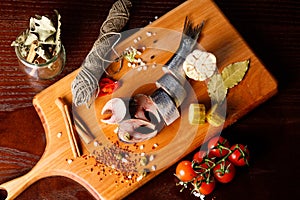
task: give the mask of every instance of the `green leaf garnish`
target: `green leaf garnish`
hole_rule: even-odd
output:
[[[249,62],[249,60],[245,60],[245,61],[233,63],[224,68],[221,74],[223,79],[224,83],[223,83],[226,88],[231,88],[237,85],[243,78],[248,68]]]
[[[210,98],[212,99],[210,100],[214,102],[221,103],[225,98],[227,93],[227,89],[224,84],[223,78],[222,78],[221,74],[214,74],[210,79],[207,85],[208,89],[208,93]]]

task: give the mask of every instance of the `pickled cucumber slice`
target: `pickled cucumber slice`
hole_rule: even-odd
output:
[[[208,112],[206,116],[206,119],[210,125],[217,127],[222,125],[225,121],[225,117],[220,114],[217,110],[218,106],[218,104],[213,105],[212,107]]]
[[[204,124],[205,122],[206,113],[205,109],[205,105],[203,104],[198,104],[194,103],[196,104],[190,104],[189,109],[189,122],[191,125],[195,125]]]

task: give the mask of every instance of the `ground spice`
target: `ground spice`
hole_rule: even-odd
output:
[[[120,147],[119,141],[115,141],[112,145],[104,145],[95,150],[92,155],[96,162],[94,165],[93,171],[91,168],[91,172],[96,171],[98,176],[102,176],[98,181],[103,181],[103,177],[112,176],[116,176],[113,181],[117,184],[126,184],[130,186],[136,182],[140,181],[144,177],[146,176],[149,171],[148,169],[140,169],[144,167],[150,162],[149,159],[153,160],[155,156],[151,155],[147,155],[144,153],[140,154],[136,153],[131,150],[129,145],[124,146]],[[144,145],[140,146],[136,144],[132,145],[137,149],[142,148],[143,150]],[[142,162],[144,159],[146,162]]]

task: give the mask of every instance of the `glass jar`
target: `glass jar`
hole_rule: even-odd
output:
[[[22,70],[23,70],[29,75],[38,79],[45,80],[53,78],[61,73],[64,67],[66,59],[66,55],[65,50],[63,45],[61,45],[60,51],[49,60],[47,62],[38,64],[36,63],[31,63],[29,62],[21,55],[20,50],[18,46],[15,46],[15,52],[19,62],[19,64]]]

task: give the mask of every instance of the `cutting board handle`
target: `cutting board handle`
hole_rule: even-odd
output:
[[[6,199],[4,200],[12,200],[14,199],[20,194],[28,187],[35,182],[40,179],[43,178],[40,173],[33,169],[35,169],[34,167],[31,171],[26,174],[22,176],[0,185],[0,190],[5,190],[7,193]]]

